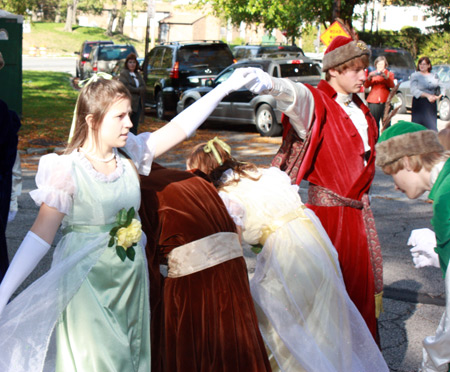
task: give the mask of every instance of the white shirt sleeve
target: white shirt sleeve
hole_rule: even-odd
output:
[[[289,79],[273,78],[273,87],[270,93],[277,101],[277,108],[288,116],[292,125],[297,133],[301,138],[305,138],[307,132],[313,120],[315,107],[312,93],[304,84],[294,82]]]
[[[148,132],[145,132],[138,135],[137,136],[130,132],[125,146],[126,151],[132,159],[140,175],[149,175],[151,169],[151,165],[155,156],[156,146],[152,133]]]

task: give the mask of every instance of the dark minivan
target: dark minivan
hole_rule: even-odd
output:
[[[228,45],[221,41],[201,41],[183,42],[164,42],[151,50],[147,55],[143,64],[144,78],[146,82],[146,105],[155,108],[158,118],[164,118],[168,111],[174,112],[181,93],[188,89],[205,85],[206,81],[213,79],[217,74],[234,62],[232,53]]]

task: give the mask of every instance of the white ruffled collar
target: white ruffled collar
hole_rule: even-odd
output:
[[[101,182],[105,182],[109,183],[115,181],[122,176],[124,170],[122,158],[117,151],[116,156],[116,161],[117,165],[115,171],[107,175],[97,171],[83,153],[75,149],[72,153],[79,161],[83,168],[87,170],[89,174],[97,180]]]

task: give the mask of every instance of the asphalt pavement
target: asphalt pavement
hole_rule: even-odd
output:
[[[379,321],[382,351],[391,371],[406,372],[417,371],[422,357],[421,343],[424,337],[434,333],[445,307],[444,283],[439,269],[435,268],[414,269],[407,242],[411,229],[431,227],[432,205],[427,202],[425,196],[413,201],[408,199],[402,194],[394,190],[392,179],[377,169],[371,192],[372,206],[381,243],[384,263],[384,310]],[[219,133],[226,142],[233,142],[234,155],[240,159],[252,161],[261,164],[269,164],[282,139],[261,139],[256,133],[245,133],[226,130]],[[31,169],[23,169],[23,189],[19,201],[19,211],[15,220],[8,224],[7,235],[10,257],[12,257],[35,219],[38,210],[28,193],[36,187],[34,181],[35,171]],[[157,160],[163,165],[184,169],[185,157],[183,152],[172,151]],[[51,261],[51,251],[19,290],[22,289],[47,270]],[[300,193],[304,201],[308,186],[302,182]],[[246,258],[251,272],[254,258]],[[40,155],[35,155],[26,162],[38,161]],[[408,120],[408,116],[398,116],[397,121],[400,117]],[[211,130],[211,136],[219,134]],[[60,239],[59,233],[54,243]]]

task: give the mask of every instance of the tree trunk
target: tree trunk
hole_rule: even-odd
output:
[[[72,26],[73,8],[73,4],[68,4],[67,11],[66,20],[65,24],[64,31],[68,32],[72,32]]]
[[[124,24],[127,10],[126,6],[127,4],[127,0],[122,0],[121,8],[119,14],[116,30],[116,32],[117,32],[123,35]]]
[[[59,0],[55,11],[55,18],[54,22],[56,23],[60,23],[61,21],[61,10],[60,3]]]
[[[73,0],[73,4],[72,21],[72,25],[77,25],[77,12],[78,0]]]
[[[333,23],[336,19],[341,17],[341,0],[335,0],[333,1],[332,16],[332,21]]]
[[[117,9],[115,4],[114,9],[110,10],[110,16],[106,32],[106,35],[111,37],[112,35],[113,37],[113,28],[114,20],[116,19],[117,15]]]

